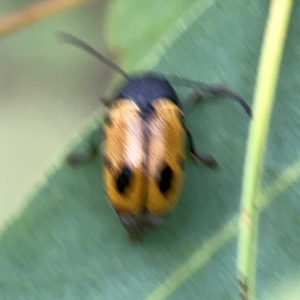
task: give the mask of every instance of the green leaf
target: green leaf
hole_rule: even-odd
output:
[[[246,139],[249,121],[242,108],[232,101],[220,99],[200,104],[185,117],[199,150],[215,155],[220,164],[219,170],[211,170],[188,158],[186,167],[187,173],[185,183],[178,206],[165,225],[147,232],[141,244],[133,245],[126,238],[125,233],[105,198],[101,184],[100,162],[97,160],[83,166],[71,168],[64,161],[64,155],[71,149],[84,145],[102,120],[99,115],[94,116],[58,160],[28,200],[28,204],[3,232],[0,241],[0,298],[11,299],[167,299],[238,299],[238,292],[236,278],[236,226]],[[202,0],[194,3],[176,22],[139,66],[207,82],[224,84],[251,101],[260,47],[268,9],[268,1],[241,0],[237,1],[225,0],[206,1]],[[292,189],[288,189],[300,177],[298,125],[299,115],[298,100],[300,92],[298,85],[300,57],[298,47],[300,4],[295,3],[281,71],[280,80],[271,127],[263,176],[265,208],[261,218],[257,276],[258,280],[257,286],[259,298],[266,295],[276,287],[283,285],[298,272],[300,267],[299,202],[300,184],[294,185]],[[175,87],[183,101],[191,91]]]
[[[113,0],[110,3],[106,19],[106,27],[107,29],[106,40],[113,53],[117,54],[122,61],[124,68],[127,70],[136,65],[149,51],[161,36],[164,34],[165,30],[183,14],[195,0],[176,1],[172,0],[162,0],[141,1],[137,0],[121,1]]]

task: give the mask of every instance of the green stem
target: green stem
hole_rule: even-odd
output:
[[[245,164],[243,182],[239,228],[240,232],[239,236],[237,270],[237,274],[240,286],[241,298],[247,300],[254,299],[255,291],[255,269],[256,257],[258,224],[259,220],[258,201],[260,196],[263,160],[266,144],[269,124],[278,77],[281,59],[293,0],[273,0],[271,4],[269,15],[265,31],[258,72],[254,97],[253,121],[250,127]]]

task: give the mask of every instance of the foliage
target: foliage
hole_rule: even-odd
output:
[[[142,244],[134,245],[128,242],[118,221],[105,199],[101,184],[98,160],[74,169],[70,168],[64,161],[64,154],[58,160],[54,168],[31,196],[27,206],[20,215],[2,234],[0,250],[0,290],[4,299],[38,298],[51,299],[92,299],[99,296],[104,299],[167,299],[234,299],[238,296],[235,273],[237,218],[241,185],[241,176],[249,121],[240,107],[230,100],[219,99],[201,104],[187,115],[187,123],[195,137],[197,147],[203,152],[210,152],[217,157],[221,167],[217,170],[208,169],[189,158],[187,162],[187,176],[179,205],[164,226],[148,232],[145,236]],[[139,66],[213,83],[222,83],[241,94],[247,99],[251,99],[258,59],[268,8],[268,1],[240,0],[201,0],[192,4],[180,17]],[[258,293],[259,297],[286,281],[299,271],[300,264],[299,249],[300,245],[299,228],[300,224],[299,185],[286,190],[300,175],[298,158],[300,142],[298,134],[299,113],[298,100],[300,92],[298,84],[300,58],[298,48],[300,4],[295,3],[285,51],[267,148],[267,156],[264,167],[263,180],[264,209],[260,226],[258,261]],[[101,120],[98,115],[93,117],[74,143],[65,150],[84,145]],[[183,101],[191,90],[176,88]]]

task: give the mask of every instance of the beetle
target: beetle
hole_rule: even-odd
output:
[[[106,194],[112,206],[126,230],[131,240],[139,240],[144,228],[162,224],[167,216],[176,205],[181,190],[184,177],[184,167],[185,157],[184,153],[185,135],[187,136],[189,151],[197,160],[210,167],[216,166],[217,162],[214,157],[198,153],[195,148],[192,136],[185,123],[181,102],[170,82],[172,81],[183,86],[192,87],[195,91],[190,99],[205,99],[218,96],[228,96],[242,105],[247,114],[251,117],[251,109],[243,98],[222,86],[213,86],[172,75],[168,76],[153,72],[130,75],[85,42],[67,33],[59,33],[62,41],[82,49],[122,75],[127,82],[121,87],[110,101],[105,100],[108,111],[103,127],[103,140],[102,167]],[[92,145],[83,152],[71,153],[67,158],[68,162],[73,165],[87,161],[93,157],[97,152],[95,147]]]

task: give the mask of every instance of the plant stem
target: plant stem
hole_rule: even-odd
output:
[[[259,215],[258,207],[261,190],[262,167],[268,132],[269,124],[278,77],[281,59],[292,6],[294,0],[273,0],[271,4],[262,47],[254,97],[253,121],[250,127],[244,171],[239,228],[239,234],[237,272],[240,287],[241,299],[246,300],[254,299],[255,295],[255,272]]]
[[[55,14],[79,5],[89,1],[90,0],[46,0],[32,5],[5,17],[0,20],[0,37],[1,37],[40,20]]]

